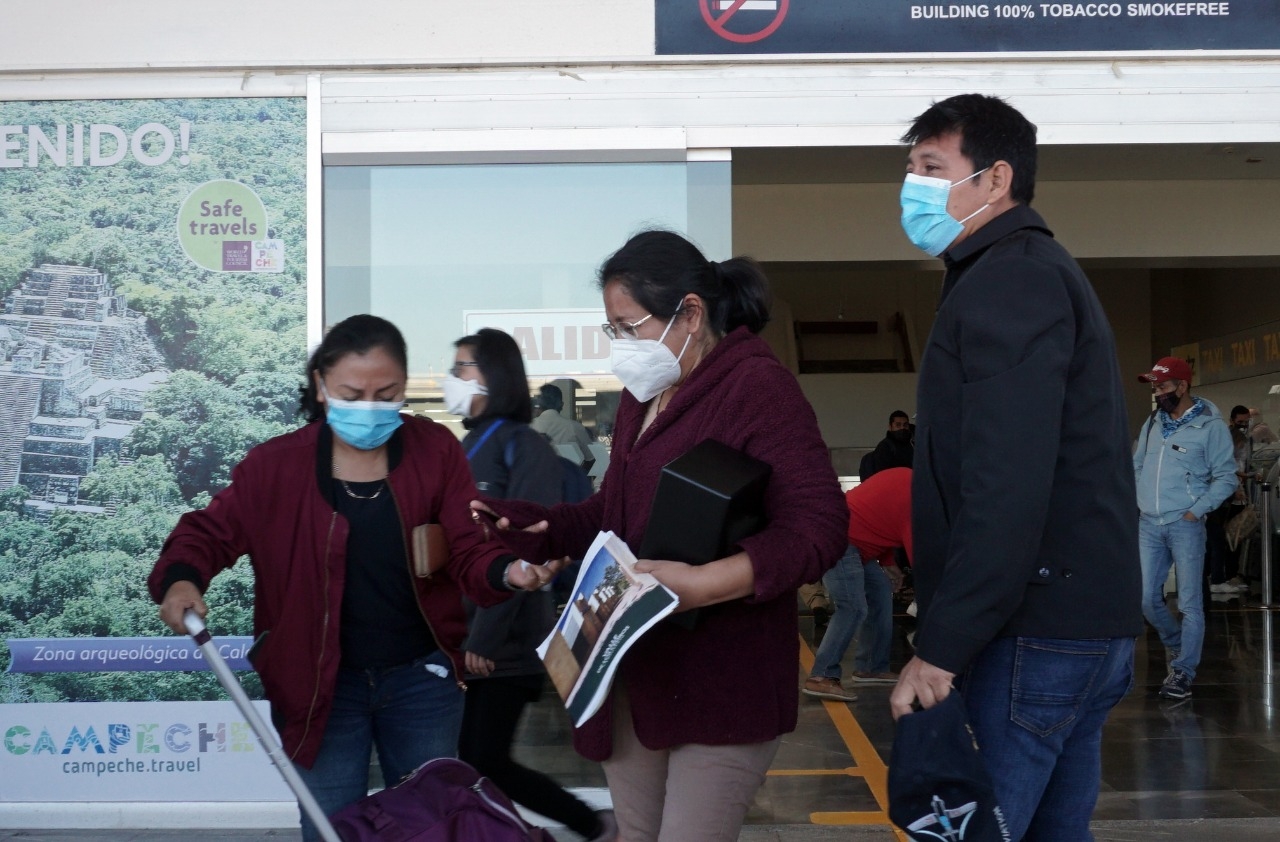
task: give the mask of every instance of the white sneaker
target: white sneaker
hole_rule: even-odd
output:
[[[1229,580],[1224,584],[1239,592],[1246,593],[1250,591],[1250,584],[1238,576]]]
[[[1209,588],[1210,592],[1214,594],[1233,593],[1238,592],[1238,587],[1228,582],[1222,582],[1224,583],[1211,584]]]

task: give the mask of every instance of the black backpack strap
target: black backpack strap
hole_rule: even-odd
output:
[[[1151,412],[1146,424],[1146,431],[1143,444],[1143,450],[1144,458],[1148,448],[1150,435],[1158,412],[1158,408]]]

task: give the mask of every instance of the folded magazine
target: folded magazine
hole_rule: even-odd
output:
[[[606,531],[599,534],[584,558],[571,598],[550,634],[537,649],[575,727],[579,727],[598,711],[609,692],[617,667],[626,651],[646,631],[677,608],[677,596],[649,574],[634,571],[636,560],[625,543],[613,533]]]

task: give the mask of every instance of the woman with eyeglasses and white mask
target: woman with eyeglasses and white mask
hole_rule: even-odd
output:
[[[617,411],[613,452],[600,491],[584,503],[550,508],[508,501],[477,500],[472,507],[495,517],[505,540],[531,558],[581,557],[599,530],[613,530],[635,551],[639,548],[662,467],[705,439],[715,439],[773,466],[765,501],[767,526],[739,543],[736,553],[697,567],[668,560],[641,560],[637,569],[651,573],[679,596],[681,610],[701,608],[693,630],[664,622],[650,629],[626,654],[605,707],[574,734],[576,748],[586,757],[603,762],[622,839],[632,842],[709,842],[737,840],[742,820],[778,749],[781,735],[794,729],[797,719],[797,587],[820,578],[841,556],[846,546],[847,509],[813,412],[792,375],[757,335],[769,318],[769,291],[759,266],[745,257],[711,263],[685,238],[665,230],[637,234],[605,262],[599,273],[614,372],[626,387]]]
[[[482,606],[497,603],[518,589],[536,590],[551,579],[559,565],[526,565],[493,541],[473,522],[467,503],[476,495],[466,459],[454,435],[444,426],[404,413],[408,352],[396,326],[375,316],[357,315],[335,325],[309,359],[299,410],[308,424],[253,448],[232,471],[232,482],[202,510],[184,514],[163,548],[147,584],[166,625],[181,634],[184,611],[208,612],[202,595],[215,575],[247,554],[255,571],[254,632],[258,641],[250,658],[260,676],[284,748],[327,815],[367,794],[371,748],[376,746],[384,781],[392,785],[432,757],[455,756],[463,708],[463,592]],[[449,547],[447,564],[426,576],[417,575],[411,554],[415,526],[440,524]],[[303,839],[319,839],[315,826],[302,815]]]
[[[525,706],[540,698],[546,674],[535,650],[555,623],[554,594],[546,590],[519,594],[501,605],[479,608],[467,601],[468,635],[463,645],[468,686],[458,754],[520,805],[565,825],[591,842],[612,842],[617,835],[609,811],[596,812],[542,772],[522,765],[512,757],[513,740]],[[468,432],[462,443],[479,491],[488,497],[525,500],[549,507],[562,502],[561,460],[544,437],[530,427],[532,404],[521,352],[514,339],[500,330],[485,328],[456,340],[454,364],[443,384],[446,408],[462,418]]]

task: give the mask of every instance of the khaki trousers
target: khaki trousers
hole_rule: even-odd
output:
[[[619,842],[735,842],[752,799],[761,786],[780,745],[781,737],[762,743],[720,746],[689,744],[656,751],[645,748],[636,738],[625,694],[615,688],[613,746],[612,756],[603,765],[620,831]]]

